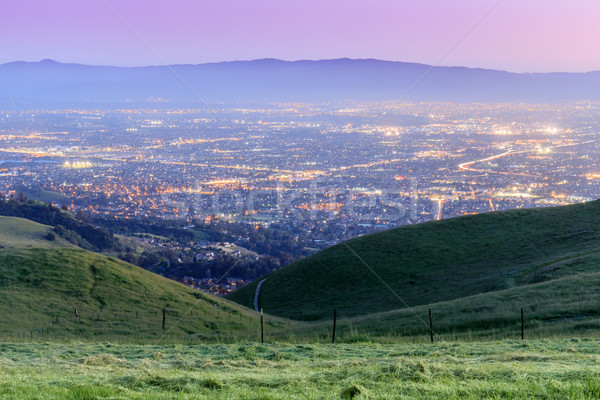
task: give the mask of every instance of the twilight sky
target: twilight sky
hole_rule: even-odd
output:
[[[165,0],[2,0],[0,7],[0,63],[19,60],[34,61],[50,58],[63,62],[122,66],[194,63],[265,58],[278,58],[287,60],[341,58],[375,58],[387,60],[501,69],[518,72],[577,71],[600,70],[600,0],[489,0]],[[126,25],[136,32],[139,38],[130,31]]]

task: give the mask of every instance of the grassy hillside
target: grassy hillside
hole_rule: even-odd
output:
[[[0,251],[0,339],[49,340],[87,340],[140,342],[255,341],[259,340],[259,315],[233,303],[202,293],[117,260],[81,250],[65,249],[13,249]],[[527,337],[577,337],[595,335],[600,329],[600,273],[581,273],[530,285],[407,309],[402,309],[353,317],[342,311],[338,312],[337,341],[342,342],[367,341],[400,342],[424,342],[429,340],[428,307],[433,308],[436,340],[461,340],[515,338],[520,336],[520,307],[525,309]],[[297,323],[270,317],[265,317],[265,337],[267,341],[304,342],[327,342],[331,340],[331,313],[325,321]],[[162,331],[162,308],[167,310],[166,332]],[[598,256],[587,258],[590,265],[600,261]],[[576,263],[577,268],[584,268],[583,264]]]
[[[22,193],[26,198],[46,203],[62,203],[71,202],[70,197],[58,192],[49,191],[37,188],[36,189],[23,187],[16,190]]]
[[[40,249],[4,249],[0,251],[0,339],[17,338],[77,339],[143,341],[154,340],[180,341],[201,339],[210,340],[217,339],[226,340],[250,337],[256,340],[258,329],[258,315],[236,304],[203,293],[121,261],[79,249]],[[269,328],[274,331],[282,323],[272,318]],[[166,330],[162,331],[162,309],[166,309]]]
[[[599,204],[595,202],[569,207],[496,213],[407,227],[353,240],[349,243],[351,250],[341,245],[316,255],[313,259],[330,267],[315,271],[311,258],[286,269],[270,275],[263,285],[260,301],[266,312],[301,318],[321,319],[311,323],[294,322],[267,316],[265,320],[265,340],[315,342],[330,341],[332,310],[338,310],[337,339],[342,342],[361,340],[392,341],[427,341],[429,337],[427,308],[433,309],[436,337],[443,340],[518,337],[520,333],[520,308],[525,309],[527,337],[594,335],[600,330],[600,267],[600,247],[597,243]],[[0,227],[0,242],[11,243],[12,247],[0,251],[0,339],[39,340],[101,340],[139,342],[165,341],[171,342],[259,340],[259,315],[235,303],[207,295],[113,258],[74,248],[49,248],[59,243],[38,239],[51,228],[22,219],[3,217]],[[406,308],[367,268],[374,269],[412,308]],[[251,286],[233,295],[251,306],[255,288]],[[271,303],[272,297],[287,291],[289,296],[285,302]],[[386,250],[400,256],[402,263],[384,255]],[[162,308],[166,310],[166,330],[162,330]],[[368,266],[358,262],[352,250],[361,256]],[[360,276],[342,280],[352,272]],[[354,287],[345,287],[346,282],[353,282]]]
[[[26,248],[30,247],[41,248],[64,247],[76,247],[62,238],[54,236],[54,240],[48,240],[48,234],[52,232],[52,227],[21,218],[0,216],[0,248],[12,248],[17,247]]]
[[[403,227],[354,239],[327,249],[270,275],[261,288],[260,304],[268,313],[292,318],[310,320],[329,317],[334,308],[347,316],[362,315],[402,308],[407,305],[418,306],[516,287],[582,272],[600,271],[599,264],[593,257],[596,253],[600,254],[600,201],[562,207],[516,210],[468,216]],[[251,307],[257,281],[230,296],[232,300]]]
[[[429,342],[430,336],[428,309],[432,310],[435,341],[456,341],[515,339],[520,338],[521,332],[520,309],[524,310],[525,338],[564,338],[597,337],[600,330],[600,273],[583,273],[541,283],[534,284],[437,303],[353,317],[339,312],[337,316],[336,341],[350,343],[357,341],[392,342]],[[294,329],[293,336],[303,340],[325,341],[331,339],[332,323],[332,312],[328,319],[298,326]],[[285,340],[289,332],[274,332],[272,336]],[[600,255],[594,260],[600,263]]]
[[[10,217],[26,218],[27,220],[34,221],[41,224],[52,226],[56,235],[79,247],[94,251],[103,251],[107,252],[124,250],[121,242],[106,230],[91,224],[83,218],[77,218],[67,211],[49,204],[43,203],[33,200],[16,199],[0,200],[0,215]]]

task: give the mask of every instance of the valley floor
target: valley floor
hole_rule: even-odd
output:
[[[330,399],[334,398],[377,399],[532,399],[591,399],[600,397],[600,339],[557,339],[547,340],[420,344],[264,344],[160,345],[21,343],[0,343],[0,398],[23,399],[227,399]]]

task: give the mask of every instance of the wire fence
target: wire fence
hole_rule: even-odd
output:
[[[281,318],[241,308],[216,306],[212,308],[184,309],[165,308],[118,310],[97,310],[84,304],[73,307],[54,307],[53,314],[36,323],[37,327],[18,329],[4,328],[4,339],[21,341],[84,340],[103,340],[123,342],[172,343],[237,342],[241,341],[262,342],[316,342],[345,343],[365,341],[374,342],[401,341],[412,342],[430,342],[454,340],[477,340],[522,339],[556,336],[588,336],[600,333],[600,313],[588,312],[579,314],[555,312],[537,312],[533,309],[509,307],[501,313],[476,308],[470,313],[457,314],[442,308],[421,308],[411,311],[403,310],[360,316],[347,315],[344,310],[331,310],[331,316],[314,321],[300,321]]]

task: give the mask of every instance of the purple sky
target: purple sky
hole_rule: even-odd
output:
[[[435,64],[480,20],[481,22],[438,64],[502,69],[512,71],[581,71],[600,70],[600,0],[503,0],[482,20],[498,0],[225,0],[3,0],[0,9],[0,63],[18,60],[34,61],[50,58],[63,62],[124,66],[161,64],[159,58],[170,64],[252,59],[272,57],[288,60],[338,58],[374,58]],[[104,5],[104,1],[154,50],[154,54]]]

